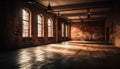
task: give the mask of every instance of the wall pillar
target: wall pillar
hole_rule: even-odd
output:
[[[56,32],[56,42],[58,42],[58,18],[57,15],[55,20],[56,22],[55,21]]]

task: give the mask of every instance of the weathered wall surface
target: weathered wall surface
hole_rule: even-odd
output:
[[[69,28],[70,29],[71,24],[65,21],[67,20],[60,18],[58,18],[58,40],[59,38],[58,42],[61,42],[65,40],[70,40],[70,35],[70,30],[68,30],[68,34],[69,36],[67,37],[65,36],[66,34],[65,30],[64,33],[64,37],[62,37],[62,27],[61,26],[63,22],[64,24],[64,29],[66,29],[65,26],[67,25]]]
[[[117,2],[114,2],[112,7],[110,16],[106,19],[106,28],[108,28],[107,34],[108,32],[110,36],[109,37],[109,41],[108,39],[109,42],[114,44],[115,46],[120,47],[120,8],[119,10],[120,5],[118,3],[120,2],[115,1]]]
[[[79,23],[72,23],[71,28],[71,38],[72,40],[76,40],[85,41],[83,40],[92,41],[101,41],[102,40],[103,42],[104,38],[104,29],[105,25],[104,27],[104,21],[99,21],[97,22],[93,22]]]
[[[1,1],[2,3],[1,5],[2,9],[1,13],[2,17],[1,18],[2,20],[0,24],[0,29],[2,32],[0,35],[1,35],[2,45],[0,48],[1,49],[9,49],[20,48],[34,46],[45,44],[58,42],[60,40],[62,39],[58,39],[58,32],[62,29],[58,30],[59,24],[57,24],[62,22],[58,22],[58,19],[56,15],[51,13],[45,12],[47,11],[43,8],[35,4],[30,4],[29,5],[28,0],[9,0],[7,1],[3,0]],[[23,8],[28,8],[31,12],[32,18],[31,16],[31,20],[32,28],[31,26],[32,32],[32,37],[28,38],[23,38],[22,35],[22,9],[25,9]],[[38,38],[37,35],[37,16],[38,14],[42,14],[44,17],[44,37]],[[54,36],[49,38],[48,35],[47,20],[50,16],[51,17],[53,21],[53,34]],[[62,41],[68,40],[68,38],[64,39]],[[67,23],[67,21],[64,21],[64,23]],[[61,21],[60,19],[59,21]],[[59,35],[61,35],[60,33]]]

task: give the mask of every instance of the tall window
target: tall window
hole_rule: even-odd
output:
[[[65,31],[64,27],[64,23],[60,24],[63,26],[60,27],[62,27],[61,31],[62,33],[62,37],[64,37],[64,29]]]
[[[67,28],[68,30],[67,34],[68,32],[67,37],[71,36],[69,35],[70,31],[70,25],[68,23]]]
[[[68,37],[68,25],[65,26],[66,30],[65,33],[66,31],[66,37]]]
[[[51,18],[49,18],[48,21],[48,37],[53,37],[53,22]]]
[[[22,27],[22,37],[31,37],[31,23],[30,19],[31,17],[30,13],[32,13],[27,9],[23,9],[22,12],[22,24],[23,22]]]
[[[38,37],[44,37],[44,19],[42,15],[39,15],[37,16],[38,20]]]

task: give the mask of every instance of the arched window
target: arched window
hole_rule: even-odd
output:
[[[37,19],[38,25],[38,37],[44,37],[44,20],[43,16],[39,14],[38,16],[37,14],[37,18],[38,20]]]
[[[67,23],[65,27],[66,29],[66,37],[68,37],[68,27]]]
[[[62,23],[61,25],[61,29],[62,35],[61,33],[62,37],[64,37],[64,31],[65,31],[64,27],[64,23]]]
[[[53,22],[51,18],[49,18],[48,21],[48,37],[53,37]]]
[[[71,36],[69,35],[70,31],[70,25],[68,23],[67,28],[67,37]]]
[[[23,9],[22,12],[22,37],[31,37],[31,11],[30,13],[29,9]]]

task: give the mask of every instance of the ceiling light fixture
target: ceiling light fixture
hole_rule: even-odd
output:
[[[52,10],[51,3],[50,5],[50,0],[48,1],[47,12],[51,12]]]
[[[31,4],[36,3],[36,0],[30,0],[27,2]]]
[[[91,15],[90,9],[87,9],[87,18],[90,19]]]

